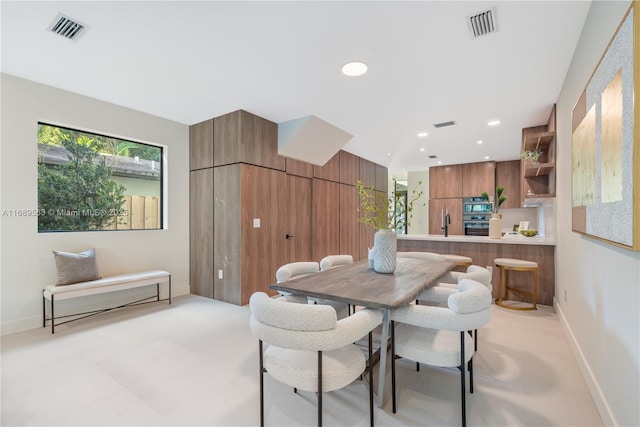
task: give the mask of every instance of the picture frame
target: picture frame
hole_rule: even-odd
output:
[[[640,4],[632,2],[589,79],[585,88],[572,111],[572,158],[571,163],[572,231],[629,250],[640,251],[640,183],[638,179],[640,168],[640,120],[635,120],[634,99],[640,99],[640,56],[638,43],[633,42],[640,39]]]
[[[520,221],[520,223],[518,227],[518,231],[527,230],[529,229],[529,221]]]

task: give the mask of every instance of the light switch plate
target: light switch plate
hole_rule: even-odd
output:
[[[254,218],[253,221],[253,227],[256,228],[260,228],[260,218]]]

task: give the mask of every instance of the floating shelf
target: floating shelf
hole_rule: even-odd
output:
[[[532,151],[536,149],[546,151],[553,140],[556,132],[550,131],[548,132],[544,132],[526,135],[523,142],[523,150]]]
[[[528,165],[525,167],[524,176],[525,178],[529,177],[544,176],[549,175],[555,168],[555,163],[541,163],[536,165]]]

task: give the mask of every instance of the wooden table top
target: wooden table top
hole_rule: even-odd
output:
[[[293,279],[286,282],[270,285],[271,289],[288,292],[295,294],[333,300],[355,305],[377,308],[391,309],[400,307],[413,301],[425,289],[437,283],[440,278],[455,267],[455,263],[430,260],[403,258],[398,258],[395,272],[391,274],[376,273],[373,269],[368,268],[368,261],[364,260],[332,269]]]

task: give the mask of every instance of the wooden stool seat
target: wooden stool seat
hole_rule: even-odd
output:
[[[447,261],[456,263],[457,266],[471,266],[472,264],[472,258],[470,257],[458,255],[450,254],[444,254],[442,255]]]
[[[524,260],[508,258],[497,258],[493,261],[499,270],[499,279],[498,298],[495,304],[508,309],[519,310],[537,310],[536,304],[538,281],[538,265],[536,262]],[[509,287],[509,271],[514,271],[533,272],[533,288],[532,292],[525,291]],[[507,296],[509,290],[523,294],[528,295],[532,297],[532,305],[523,307],[503,304],[503,285],[504,283],[504,295]]]

